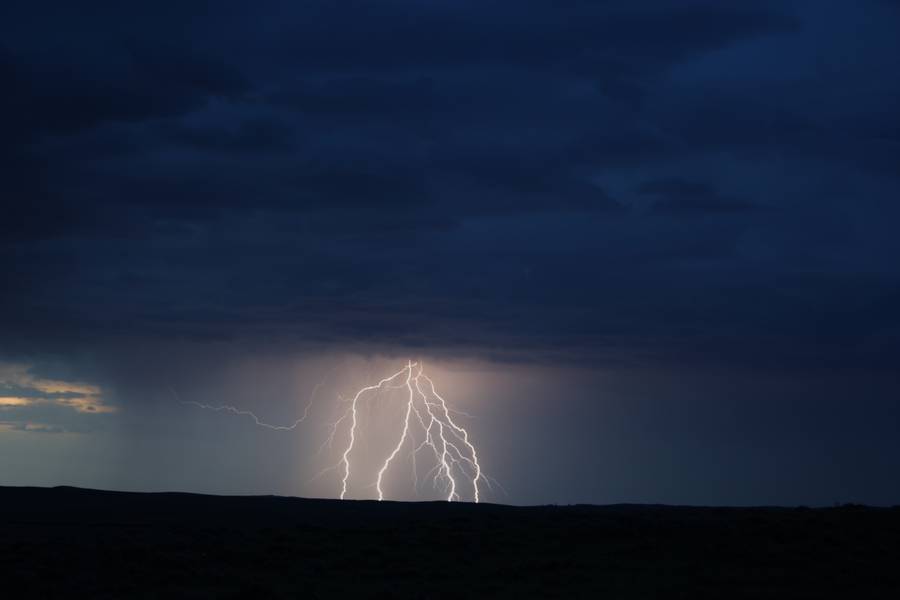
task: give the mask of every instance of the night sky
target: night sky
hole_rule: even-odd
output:
[[[394,1],[30,2],[0,4],[0,485],[76,485],[114,489],[337,496],[336,474],[315,475],[335,462],[334,450],[317,453],[345,397],[412,361],[421,359],[476,441],[486,470],[503,485],[484,499],[515,504],[641,502],[713,504],[900,504],[900,203],[900,2],[889,0]],[[294,421],[319,383],[308,420],[293,432],[268,432],[242,416],[205,411],[178,400],[234,405],[282,423]],[[399,475],[391,481],[392,498],[414,499],[413,486]],[[373,496],[360,480],[353,497]]]

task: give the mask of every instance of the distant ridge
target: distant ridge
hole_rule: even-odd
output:
[[[839,593],[849,597],[900,597],[900,508],[873,508],[853,505],[829,508],[741,508],[619,504],[521,507],[472,503],[345,501],[272,496],[221,496],[176,492],[122,492],[63,487],[0,487],[0,564],[8,570],[3,597],[178,598],[464,598],[722,597],[819,598]]]

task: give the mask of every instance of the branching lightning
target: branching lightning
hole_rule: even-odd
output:
[[[316,395],[317,391],[321,388],[322,383],[316,385],[307,403],[301,416],[290,425],[275,425],[264,422],[254,413],[250,411],[239,409],[233,406],[227,405],[211,405],[202,403],[195,401],[184,401],[181,403],[191,405],[216,412],[228,412],[237,415],[251,417],[256,425],[269,429],[285,431],[294,430],[298,425],[306,420]],[[178,399],[178,393],[172,388],[173,395]]]
[[[340,499],[346,499],[351,479],[359,476],[353,462],[361,431],[360,408],[380,391],[405,389],[399,434],[390,452],[374,475],[374,486],[378,500],[385,500],[385,478],[407,445],[412,464],[414,489],[418,490],[417,456],[423,453],[432,456],[435,464],[428,474],[435,488],[442,491],[447,501],[461,500],[467,489],[471,489],[471,499],[478,504],[481,498],[481,484],[491,487],[491,480],[483,473],[476,448],[470,439],[468,431],[453,419],[452,414],[470,416],[450,408],[446,400],[437,391],[433,380],[424,374],[422,364],[410,360],[405,367],[372,385],[361,388],[348,400],[349,404],[337,420],[328,424],[328,435],[318,450],[320,454],[326,447],[331,448],[343,425],[347,423],[347,440],[338,463],[325,469],[316,476],[339,469],[341,473]],[[193,401],[184,402],[204,409],[251,417],[256,425],[275,430],[293,430],[306,419],[320,383],[315,389],[300,418],[289,425],[274,425],[262,421],[253,412],[226,405],[216,406]],[[421,431],[423,435],[421,443],[415,444],[415,431]]]

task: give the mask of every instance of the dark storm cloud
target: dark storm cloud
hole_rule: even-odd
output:
[[[516,356],[689,357],[776,363],[787,357],[815,362],[823,352],[864,364],[897,356],[893,334],[877,329],[863,307],[839,294],[861,268],[866,272],[865,298],[892,324],[884,299],[896,292],[895,239],[883,215],[897,215],[896,137],[890,27],[867,16],[887,21],[896,11],[871,4],[660,2],[538,2],[222,3],[212,15],[205,3],[159,3],[126,9],[115,3],[5,5],[0,26],[0,117],[4,171],[0,250],[6,290],[0,301],[7,351],[126,338],[137,348],[147,339],[260,339],[285,343],[451,348],[493,356],[503,347]],[[871,46],[859,48],[843,21],[869,23]],[[844,86],[871,91],[847,96]]]
[[[637,190],[642,194],[654,198],[651,210],[663,213],[678,215],[717,214],[740,212],[754,210],[754,205],[734,198],[722,196],[707,184],[674,178],[651,181],[641,185]]]
[[[212,95],[232,95],[246,89],[246,83],[234,69],[223,63],[196,56],[187,49],[108,47],[106,51],[118,53],[109,64],[86,64],[69,55],[58,55],[58,63],[40,63],[6,50],[0,53],[0,75],[8,91],[0,106],[7,126],[16,138],[27,140],[44,133],[69,133],[112,121],[138,121],[179,115],[200,106]]]

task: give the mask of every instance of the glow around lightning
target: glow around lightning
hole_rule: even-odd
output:
[[[338,420],[329,424],[329,434],[320,451],[327,445],[331,447],[336,437],[342,437],[341,428],[346,427],[346,441],[339,463],[324,470],[320,475],[332,470],[341,470],[340,499],[346,499],[351,479],[364,477],[367,473],[360,473],[353,461],[361,430],[360,408],[380,391],[405,389],[402,420],[398,426],[396,442],[376,473],[367,474],[373,478],[378,500],[385,500],[384,479],[406,448],[413,465],[414,486],[418,489],[417,456],[423,454],[431,456],[435,465],[428,474],[434,487],[443,492],[447,501],[462,500],[462,488],[471,489],[471,498],[476,503],[480,501],[482,484],[490,485],[491,480],[483,474],[477,451],[466,429],[453,420],[451,413],[455,412],[437,391],[434,383],[424,372],[421,364],[409,360],[406,366],[395,373],[357,391],[349,401],[349,406]],[[290,425],[272,425],[261,420],[254,413],[231,406],[216,406],[189,401],[184,403],[210,410],[251,417],[258,426],[281,431],[293,430],[306,419],[313,400],[312,396],[301,417]],[[415,444],[415,432],[419,433],[421,443]]]
[[[349,440],[343,452],[341,464],[343,471],[341,499],[346,497],[352,470],[351,456],[356,444],[359,406],[371,392],[387,387],[406,387],[407,394],[402,425],[396,444],[376,474],[375,486],[379,500],[385,499],[383,480],[392,463],[410,439],[413,415],[424,434],[424,442],[411,448],[410,453],[414,458],[418,453],[431,450],[437,466],[431,471],[433,484],[444,489],[448,501],[459,500],[458,483],[462,478],[471,481],[473,499],[476,503],[480,501],[480,486],[483,476],[476,449],[469,439],[468,432],[453,420],[445,400],[436,391],[433,381],[425,375],[420,364],[409,361],[406,367],[373,385],[362,388],[353,398],[349,409],[350,419]],[[401,378],[405,381],[402,386],[395,385]]]

